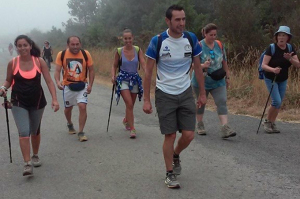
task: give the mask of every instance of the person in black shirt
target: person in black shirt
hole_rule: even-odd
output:
[[[53,62],[53,58],[52,57],[53,51],[48,41],[45,41],[44,44],[45,46],[43,47],[42,56],[46,63],[50,71],[51,67],[51,62]]]
[[[291,65],[300,68],[300,63],[295,50],[293,46],[289,43],[293,35],[290,32],[290,28],[286,26],[280,26],[278,30],[274,35],[276,41],[274,45],[275,47],[275,52],[272,53],[271,44],[267,49],[263,59],[262,66],[264,73],[264,79],[267,87],[270,93],[270,91],[274,80],[273,89],[271,95],[272,102],[270,107],[268,111],[267,119],[265,119],[263,123],[265,131],[268,133],[280,133],[280,130],[276,127],[275,122],[279,112],[286,91],[288,75],[288,70]]]

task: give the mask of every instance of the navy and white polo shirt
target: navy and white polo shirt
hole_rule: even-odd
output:
[[[189,32],[192,39],[194,48],[193,51],[188,39],[184,34],[179,38],[173,38],[168,34],[168,29],[159,36],[162,37],[162,42],[160,50],[157,53],[158,36],[153,37],[150,43],[146,52],[146,57],[156,60],[157,55],[159,52],[159,60],[157,66],[157,77],[156,84],[157,88],[168,94],[177,95],[182,93],[190,87],[190,76],[188,72],[192,61],[192,56],[195,57],[201,54],[201,48],[198,42],[197,38],[194,33]]]

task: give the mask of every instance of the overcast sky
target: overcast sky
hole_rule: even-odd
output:
[[[61,22],[65,22],[71,17],[68,13],[69,9],[67,5],[69,0],[0,0],[0,37],[9,35],[15,37],[15,35],[24,34],[35,28],[36,28],[44,32],[51,30],[53,25],[58,28],[62,28]]]

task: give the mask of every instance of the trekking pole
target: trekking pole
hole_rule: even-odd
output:
[[[115,86],[115,84],[113,84],[112,91],[111,99],[110,104],[109,114],[107,126],[107,133],[108,131],[109,126],[111,111],[112,105],[113,97]]]
[[[9,123],[8,112],[7,108],[8,110],[8,103],[7,105],[8,101],[6,95],[4,98],[4,103],[6,114],[6,120],[7,124],[8,136],[9,149],[10,157],[10,163],[12,163],[11,147],[10,134]]]
[[[259,125],[257,130],[257,134],[258,134],[262,121],[263,118],[266,110],[267,105],[271,95],[274,85],[277,75],[275,75],[274,80],[273,78],[271,89],[269,95],[267,99],[266,104],[264,108],[263,114],[262,114]]]

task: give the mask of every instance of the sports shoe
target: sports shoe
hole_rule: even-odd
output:
[[[280,133],[280,130],[279,130],[274,122],[271,122],[271,126],[273,131],[273,133]]]
[[[270,120],[265,119],[263,122],[264,129],[266,132],[267,133],[272,134],[270,133],[274,133],[273,130],[272,125],[273,127],[272,122],[268,121]]]
[[[41,162],[38,156],[39,155],[33,155],[31,158],[32,163],[34,167],[38,167],[41,166]]]
[[[131,139],[135,139],[136,137],[136,131],[137,130],[134,129],[130,130],[130,137]]]
[[[165,184],[166,184],[168,188],[180,188],[180,185],[178,181],[177,180],[176,174],[172,173],[168,173],[165,180]]]
[[[203,121],[199,121],[197,124],[197,131],[198,135],[206,135],[206,130],[205,130]]]
[[[130,127],[127,121],[126,122],[126,118],[124,118],[123,121],[123,125],[124,125],[126,130],[130,130]]]
[[[23,173],[23,176],[32,175],[33,173],[33,168],[31,162],[25,162]]]
[[[80,142],[83,142],[88,140],[87,137],[86,137],[84,132],[79,132],[78,134],[78,138]]]
[[[179,157],[177,158],[173,158],[173,162],[172,167],[173,165],[173,170],[174,174],[179,175],[181,174],[181,170],[182,170],[180,162],[181,162]]]
[[[67,125],[69,132],[67,133],[72,134],[76,134],[76,132],[74,128],[73,124],[67,124]]]
[[[232,137],[236,136],[236,132],[235,132],[226,124],[222,126],[221,127],[221,137],[224,139],[231,137]]]

